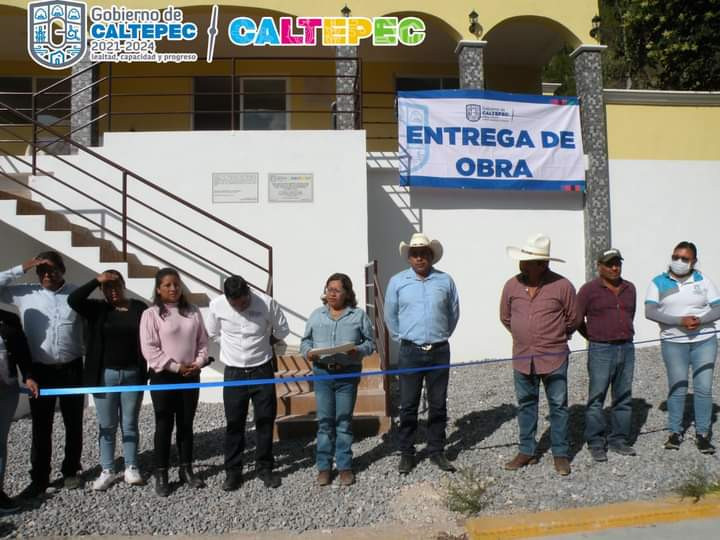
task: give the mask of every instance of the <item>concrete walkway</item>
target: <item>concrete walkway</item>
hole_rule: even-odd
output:
[[[579,533],[556,536],[533,537],[537,540],[646,540],[708,540],[720,537],[720,519],[699,519],[697,520],[688,520],[680,522],[614,529],[608,529],[603,531],[591,533]]]

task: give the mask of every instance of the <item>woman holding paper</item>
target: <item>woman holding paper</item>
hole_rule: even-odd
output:
[[[308,320],[299,352],[309,361],[313,362],[313,374],[320,375],[359,373],[362,369],[362,359],[374,351],[373,329],[370,320],[364,311],[357,308],[357,302],[350,278],[346,274],[336,273],[328,278],[322,299],[324,305],[313,312]],[[354,483],[354,475],[352,471],[352,418],[360,377],[351,377],[316,381],[314,385],[317,407],[317,420],[318,424],[316,462],[318,473],[317,481],[320,486],[330,485],[332,479],[332,466],[334,457],[341,485],[348,486]]]

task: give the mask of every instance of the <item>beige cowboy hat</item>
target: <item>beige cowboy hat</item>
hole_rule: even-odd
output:
[[[407,260],[409,249],[412,248],[428,247],[432,252],[433,256],[432,264],[437,263],[441,258],[443,254],[443,248],[441,243],[436,239],[431,240],[425,235],[421,233],[414,233],[410,239],[409,243],[401,242],[400,241],[399,248],[400,255]]]
[[[519,261],[540,260],[544,260],[560,262],[566,262],[565,260],[551,257],[550,252],[551,241],[549,237],[541,233],[536,233],[527,238],[525,246],[521,247],[508,246],[506,249],[507,255],[511,258]]]

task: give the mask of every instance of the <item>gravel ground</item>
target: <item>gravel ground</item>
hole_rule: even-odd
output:
[[[393,434],[363,439],[354,445],[357,484],[349,488],[315,486],[314,441],[309,439],[276,444],[277,469],[283,478],[283,488],[268,491],[250,470],[245,483],[239,491],[227,494],[220,489],[224,476],[222,468],[224,417],[221,404],[201,404],[195,421],[196,468],[209,486],[197,491],[177,484],[176,468],[171,471],[174,492],[166,500],[156,497],[152,485],[131,488],[120,482],[106,492],[92,492],[91,483],[98,473],[97,428],[93,409],[86,411],[84,460],[85,489],[70,491],[52,487],[42,500],[16,514],[0,518],[0,537],[105,534],[213,534],[237,531],[276,530],[299,531],[396,523],[419,524],[458,523],[460,516],[444,509],[442,493],[453,476],[439,471],[424,458],[411,474],[401,478],[396,471],[398,458]],[[485,513],[526,512],[628,500],[649,499],[665,495],[697,469],[720,475],[720,460],[715,456],[701,456],[689,436],[679,451],[664,451],[666,413],[663,406],[666,389],[665,373],[657,348],[638,349],[634,385],[634,432],[637,458],[610,454],[608,463],[595,464],[581,444],[587,381],[584,354],[573,354],[569,371],[572,475],[560,478],[554,471],[551,454],[547,451],[539,464],[514,473],[502,470],[502,464],[517,452],[516,408],[510,368],[507,364],[452,369],[449,405],[448,452],[458,467],[473,467],[484,477],[493,479]],[[5,491],[13,496],[29,482],[30,419],[15,422],[10,433]],[[147,476],[151,472],[153,420],[151,406],[142,406],[140,467]],[[549,448],[549,426],[545,398],[541,398],[541,449]],[[54,474],[58,474],[62,456],[61,418],[56,416]],[[716,369],[715,391],[717,395],[720,374]],[[252,447],[245,462],[252,464]]]

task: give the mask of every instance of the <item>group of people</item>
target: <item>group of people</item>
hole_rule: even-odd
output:
[[[255,471],[266,487],[277,488],[282,482],[274,471],[273,431],[277,410],[275,385],[251,382],[274,377],[273,344],[289,335],[288,323],[275,299],[256,291],[240,276],[229,276],[204,317],[187,299],[178,271],[167,267],[156,272],[152,306],[128,297],[122,274],[109,269],[80,287],[67,283],[61,254],[49,251],[0,274],[0,301],[17,306],[20,316],[0,309],[0,512],[14,512],[18,504],[2,491],[9,429],[18,401],[18,368],[29,393],[32,423],[31,481],[19,498],[34,498],[45,492],[50,482],[53,421],[57,397],[39,395],[39,388],[102,387],[198,383],[202,368],[209,364],[208,341],[219,341],[225,382],[223,397],[226,420],[224,491],[234,491],[242,487],[246,420],[252,400],[256,436]],[[519,453],[504,466],[511,471],[536,463],[536,434],[540,383],[544,386],[550,410],[552,452],[557,473],[569,475],[567,368],[570,336],[577,330],[589,341],[587,366],[589,378],[585,436],[593,460],[606,462],[608,450],[625,455],[636,454],[630,442],[636,288],[621,275],[623,257],[618,249],[605,249],[597,258],[598,277],[582,286],[577,294],[570,281],[549,269],[550,255],[550,238],[536,233],[521,247],[508,247],[507,254],[519,262],[519,273],[506,282],[500,299],[500,320],[513,338],[513,379],[518,403]],[[444,252],[441,243],[417,232],[399,250],[410,266],[390,279],[385,295],[384,316],[391,338],[399,343],[398,368],[411,368],[399,376],[399,473],[408,475],[416,464],[415,443],[423,384],[428,400],[427,455],[441,471],[456,471],[445,453],[450,350],[448,341],[459,321],[458,292],[451,276],[435,267]],[[720,294],[713,283],[695,268],[698,249],[690,242],[680,242],[673,251],[667,270],[651,280],[645,302],[645,316],[659,323],[669,388],[667,449],[678,449],[683,440],[682,418],[690,367],[693,378],[696,448],[711,454],[712,376],[717,349],[714,321],[720,318]],[[366,313],[359,308],[350,277],[336,272],[326,280],[321,306],[308,317],[299,352],[311,363],[314,375],[344,375],[340,378],[321,377],[313,382],[317,413],[316,465],[318,486],[334,482],[334,464],[339,484],[347,487],[355,482],[352,466],[352,419],[363,359],[375,350],[373,327]],[[155,492],[163,498],[171,493],[168,475],[173,428],[176,432],[180,481],[198,489],[205,483],[193,470],[193,422],[199,398],[198,388],[177,390],[150,390],[155,419],[154,448]],[[138,466],[140,391],[93,393],[97,413],[101,472],[92,487],[103,491],[122,477],[115,470],[116,428],[121,427],[125,483],[138,486],[145,482]],[[65,432],[65,454],[61,470],[65,488],[80,488],[84,395],[71,394],[58,396]],[[11,284],[33,268],[39,282],[30,284]],[[611,426],[606,427],[602,406],[611,391]],[[89,298],[98,287],[104,299]]]
[[[52,432],[57,397],[42,395],[39,388],[107,387],[198,383],[201,369],[209,364],[208,341],[219,340],[224,373],[223,403],[227,422],[224,449],[226,477],[222,489],[233,492],[242,486],[246,420],[252,400],[256,436],[255,473],[269,489],[281,486],[280,477],[274,472],[273,431],[277,409],[275,385],[251,383],[255,379],[274,378],[273,344],[289,335],[288,324],[275,299],[253,290],[241,276],[229,276],[223,284],[224,294],[212,300],[205,318],[187,299],[178,271],[168,267],[156,273],[152,306],[128,296],[122,274],[111,268],[79,287],[65,281],[65,265],[60,253],[49,251],[0,274],[0,301],[17,306],[20,316],[0,309],[0,513],[16,511],[18,503],[2,491],[9,429],[19,399],[18,368],[30,395],[32,426],[31,481],[17,499],[32,499],[44,493],[50,484]],[[322,304],[309,318],[301,346],[302,354],[312,363],[314,374],[357,373],[362,369],[362,359],[374,351],[373,327],[364,311],[359,309],[349,276],[337,272],[327,279]],[[93,490],[106,490],[121,477],[130,485],[145,484],[138,466],[139,418],[142,391],[93,392],[98,424],[101,473],[93,482]],[[200,396],[197,387],[178,390],[150,390],[155,419],[154,450],[155,493],[164,498],[171,492],[168,476],[172,435],[175,428],[179,465],[179,480],[194,488],[203,488],[204,481],[193,469],[193,422]],[[352,456],[352,418],[359,378],[319,380],[314,383],[317,406],[318,433],[317,458],[320,486],[332,482],[332,466],[335,461],[341,485],[353,485]],[[61,470],[65,489],[80,488],[84,394],[65,394],[58,397],[65,429],[65,455]],[[115,471],[115,449],[118,425],[121,429],[124,464],[122,476]],[[30,284],[11,284],[33,268],[39,282]],[[96,289],[101,289],[103,299],[90,298]]]
[[[636,310],[636,286],[622,277],[623,257],[618,249],[608,248],[597,254],[597,277],[576,290],[569,280],[548,268],[551,261],[565,262],[550,255],[551,238],[543,234],[533,234],[522,247],[507,247],[507,256],[519,262],[519,273],[505,282],[500,301],[500,322],[511,333],[513,378],[518,407],[519,451],[504,467],[512,471],[537,463],[537,430],[539,391],[542,382],[549,405],[551,444],[555,470],[561,475],[571,474],[568,435],[568,341],[576,330],[589,341],[587,360],[589,383],[584,435],[592,458],[599,462],[607,461],[608,450],[628,457],[637,454],[631,444],[632,386],[635,358],[633,321]],[[668,438],[663,447],[677,451],[684,438],[683,414],[689,382],[688,371],[692,372],[696,447],[703,455],[716,452],[711,440],[712,381],[717,349],[714,321],[720,318],[720,293],[711,280],[697,269],[697,248],[692,242],[680,242],[673,250],[666,270],[650,281],[645,300],[645,316],[660,325],[661,350],[668,381]],[[399,368],[427,368],[450,363],[448,340],[457,324],[459,314],[457,292],[451,276],[434,267],[443,254],[442,244],[418,232],[399,249],[407,257],[411,268],[392,277],[386,291],[385,308],[386,323],[394,339],[400,342]],[[435,369],[400,376],[399,472],[406,475],[415,465],[414,437],[423,378],[426,386],[428,405],[427,449],[430,460],[443,470],[455,471],[444,454],[448,369]],[[603,410],[608,391],[611,395],[611,423],[607,427]]]

